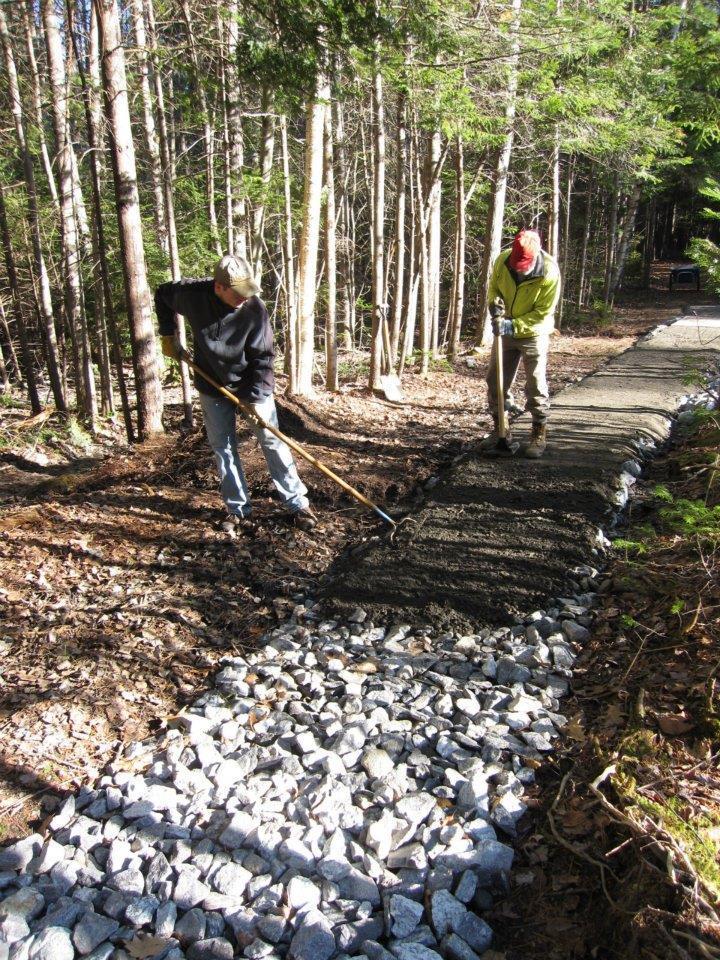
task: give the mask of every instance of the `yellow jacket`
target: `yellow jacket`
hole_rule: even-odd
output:
[[[488,302],[492,303],[499,296],[505,304],[507,318],[513,319],[514,337],[525,338],[551,332],[554,328],[554,314],[560,295],[561,280],[558,265],[554,258],[544,251],[540,253],[532,273],[517,282],[514,274],[506,264],[512,250],[508,248],[498,255],[492,270],[488,293]]]

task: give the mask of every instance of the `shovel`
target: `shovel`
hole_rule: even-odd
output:
[[[498,440],[495,445],[483,451],[487,456],[508,457],[513,456],[518,452],[520,444],[509,437],[507,414],[505,403],[504,389],[502,336],[498,333],[495,337],[496,369],[496,378],[498,429]]]
[[[180,347],[180,358],[196,373],[217,389],[220,393],[238,407],[247,419],[262,429],[267,430],[288,445],[291,449],[321,472],[327,476],[358,501],[375,512],[380,518],[395,529],[398,525],[375,504],[341,478],[296,442],[268,423],[256,413],[252,406],[241,401],[237,397],[199,367],[194,362],[188,351]]]

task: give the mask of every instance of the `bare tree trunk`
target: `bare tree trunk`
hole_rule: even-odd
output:
[[[22,314],[22,307],[19,286],[7,217],[3,189],[0,184],[0,232],[2,239],[6,268],[12,299],[17,329],[20,342],[25,376],[31,408],[34,415],[42,411],[42,406],[39,396],[34,372],[32,354],[30,350],[25,326]]]
[[[13,381],[22,386],[23,380],[23,373],[15,352],[2,296],[0,294],[0,393],[8,393],[12,388]],[[32,397],[31,402],[32,409]]]
[[[654,261],[654,251],[656,222],[657,218],[656,213],[656,201],[653,199],[647,203],[646,211],[645,234],[643,248],[643,285],[645,289],[650,289],[651,281],[652,266]]]
[[[134,442],[135,436],[123,364],[122,349],[110,282],[110,276],[101,201],[101,154],[102,138],[100,46],[96,7],[92,5],[90,18],[88,66],[92,89],[88,82],[78,57],[79,72],[83,93],[88,141],[90,148],[90,163],[95,249],[94,268],[98,302],[102,308],[102,318],[98,319],[98,335],[100,339],[101,367],[109,366],[110,343],[115,365],[124,423],[128,442]],[[108,369],[102,380],[107,382],[108,397],[103,411],[111,413],[114,406],[110,373]],[[111,339],[108,344],[104,325],[106,319]]]
[[[103,416],[111,416],[114,412],[114,404],[111,369],[105,310],[113,311],[112,302],[107,307],[102,278],[102,263],[105,256],[104,243],[100,238],[103,233],[100,205],[97,201],[100,192],[101,168],[102,119],[99,92],[99,43],[96,18],[91,6],[89,23],[85,24],[88,36],[87,49],[87,61],[93,89],[89,86],[83,60],[79,52],[76,33],[73,27],[68,26],[68,36],[74,51],[77,70],[81,85],[87,137],[90,148],[88,154],[91,177],[92,204],[94,213],[92,220],[91,241],[95,329],[97,342],[98,364],[100,375],[100,408]],[[67,8],[71,6],[72,0],[67,0]]]
[[[398,374],[402,375],[406,361],[412,354],[414,341],[420,276],[416,268],[417,209],[418,204],[414,178],[415,159],[414,140],[410,137],[409,146],[409,202],[410,206],[409,241],[407,261],[407,280],[404,285],[406,293],[405,302],[405,326],[402,346],[398,368]]]
[[[75,179],[73,175],[72,148],[68,138],[67,93],[60,27],[54,10],[54,0],[41,0],[52,95],[52,108],[57,150],[57,164],[60,188],[61,218],[61,241],[63,258],[65,307],[73,343],[75,383],[79,407],[88,419],[91,430],[94,430],[97,411],[94,376],[87,328],[83,309],[79,257],[79,239],[74,191]]]
[[[62,382],[49,279],[42,249],[40,220],[33,164],[27,140],[21,99],[11,40],[4,11],[0,4],[0,40],[2,44],[15,131],[23,167],[32,239],[37,302],[44,326],[48,372],[55,406],[58,411],[65,412],[67,408]]]
[[[462,136],[457,136],[456,141],[456,234],[454,282],[452,312],[452,324],[450,328],[450,353],[453,360],[457,359],[459,351],[464,305],[466,226],[466,204],[464,180],[464,153]]]
[[[554,134],[554,140],[551,155],[551,162],[552,180],[550,208],[548,214],[548,252],[557,260],[559,259],[560,241],[560,213],[561,199],[560,176],[560,150],[559,129],[556,124]]]
[[[259,170],[263,193],[259,202],[252,209],[252,260],[253,270],[259,283],[262,274],[262,258],[264,243],[264,236],[266,201],[265,193],[269,186],[272,172],[274,153],[275,131],[275,117],[272,113],[272,93],[267,85],[263,88],[261,109],[263,113],[259,162]]]
[[[593,205],[594,179],[594,166],[591,160],[588,178],[585,220],[580,260],[579,270],[577,304],[579,309],[583,307],[586,301],[586,288],[587,258],[589,242],[591,230],[591,221]]]
[[[179,281],[182,275],[175,217],[173,180],[165,107],[164,93],[157,54],[158,49],[153,0],[145,0],[148,17],[149,33],[149,44],[153,60],[156,101],[158,114],[158,145],[162,163],[161,168],[163,192],[163,203],[167,233],[167,251],[169,256],[172,281]],[[193,425],[192,392],[189,370],[186,364],[180,364],[180,372],[183,403],[183,425],[188,428]],[[183,316],[175,315],[175,320],[179,341],[184,349],[187,344],[185,322]]]
[[[215,134],[196,43],[193,28],[193,19],[190,9],[189,0],[181,0],[181,8],[187,36],[194,81],[199,99],[204,131],[206,179],[206,198],[211,234],[217,252],[221,254],[215,199],[214,146]]]
[[[618,239],[617,235],[618,229],[618,215],[620,195],[620,187],[619,174],[616,173],[613,181],[610,211],[610,218],[607,236],[604,293],[604,301],[606,306],[610,304],[611,296],[612,280],[616,256]]]
[[[332,105],[334,113],[334,156],[336,160],[336,183],[338,218],[338,238],[335,246],[339,247],[338,260],[341,296],[341,334],[344,349],[351,351],[354,346],[354,310],[351,289],[351,261],[348,183],[349,172],[346,153],[343,108],[342,103],[336,100]]]
[[[431,344],[431,321],[428,259],[427,226],[428,219],[426,215],[419,158],[419,144],[416,136],[415,143],[416,183],[416,203],[417,207],[416,224],[417,235],[416,242],[416,254],[418,258],[418,268],[420,291],[420,304],[421,308],[419,338],[419,346],[421,357],[420,376],[426,376],[429,369],[429,360]]]
[[[50,195],[58,213],[60,209],[58,193],[47,144],[43,120],[43,112],[42,93],[35,49],[35,32],[33,0],[26,0],[23,6],[23,13],[26,43],[32,88],[32,99],[35,129],[37,134],[44,171]]]
[[[566,278],[569,274],[570,270],[569,265],[569,245],[572,197],[572,192],[574,180],[575,160],[574,156],[568,156],[567,163],[567,179],[566,190],[565,213],[562,260],[560,268],[562,278]],[[559,303],[557,326],[558,330],[562,329],[564,306],[566,299],[564,288]]]
[[[428,304],[429,322],[430,326],[429,347],[433,357],[437,357],[439,342],[439,312],[441,261],[441,181],[437,184],[437,188],[433,191],[431,186],[433,174],[440,157],[441,147],[441,134],[439,130],[434,130],[431,136],[427,155],[426,178],[426,196],[429,202],[427,240]]]
[[[287,307],[286,368],[289,379],[288,389],[290,394],[298,393],[298,378],[299,372],[296,286],[294,262],[291,188],[286,116],[282,114],[280,120],[281,147],[284,189],[284,254],[286,301]]]
[[[327,304],[325,338],[326,368],[326,390],[333,392],[338,391],[338,353],[336,311],[337,287],[336,251],[336,221],[332,115],[330,109],[326,109],[325,126],[324,167],[327,199],[325,221],[325,248],[327,291]]]
[[[610,284],[610,302],[612,303],[621,285],[625,267],[630,249],[631,242],[634,235],[636,217],[641,193],[641,183],[635,183],[631,192],[625,217],[623,230],[618,245],[616,259]]]
[[[132,0],[132,8],[141,92],[146,143],[150,160],[150,169],[154,200],[154,215],[158,244],[167,257],[169,253],[168,244],[168,232],[165,205],[161,153],[154,115],[148,58],[144,8],[144,0]],[[159,64],[155,63],[156,76],[161,85],[158,75]]]
[[[384,103],[382,76],[376,63],[373,76],[372,98],[373,110],[373,216],[372,233],[373,237],[372,252],[372,322],[369,388],[374,391],[380,387],[380,377],[382,373],[383,343],[383,328],[387,321],[386,316],[384,273],[384,259],[385,183],[385,136]]]
[[[141,441],[153,433],[162,432],[162,394],[158,371],[151,302],[142,237],[142,227],[124,58],[116,0],[93,0],[96,6],[101,41],[103,84],[106,112],[111,138],[111,153],[115,183],[115,194],[127,309],[129,318],[138,410],[138,431]]]
[[[395,367],[398,352],[404,296],[406,241],[407,166],[408,160],[407,127],[407,114],[406,93],[400,92],[397,99],[396,162],[395,235],[396,244],[395,285],[393,299],[393,308],[391,330],[391,366]]]
[[[511,6],[512,14],[509,67],[509,73],[506,91],[505,122],[505,141],[498,154],[489,204],[485,243],[480,275],[479,309],[476,336],[477,342],[486,343],[490,340],[490,330],[488,308],[488,287],[492,268],[501,248],[508,175],[513,144],[517,96],[520,41],[520,20],[522,8],[522,0],[512,0]]]
[[[303,396],[310,396],[313,392],[312,375],[313,371],[317,261],[322,195],[323,140],[326,106],[330,96],[329,83],[324,73],[319,72],[316,81],[314,98],[308,103],[306,118],[305,176],[303,207],[303,221],[298,260],[298,303],[297,307],[298,343],[298,371],[296,392]]]
[[[230,175],[230,186],[232,198],[231,221],[228,232],[229,252],[247,258],[247,239],[246,206],[243,183],[244,153],[240,86],[236,59],[239,35],[238,12],[238,0],[228,0],[227,33],[227,54],[225,62],[226,92],[228,99],[228,120]],[[320,145],[320,160],[322,160],[322,149]]]

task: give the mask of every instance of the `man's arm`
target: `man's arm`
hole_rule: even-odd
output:
[[[175,288],[181,285],[175,282],[166,282],[158,287],[155,293],[155,308],[158,318],[158,324],[159,332],[162,337],[173,336],[177,333],[176,314],[182,312],[176,304],[176,293]]]
[[[253,328],[247,339],[245,347],[245,354],[248,364],[248,386],[241,392],[245,395],[241,398],[253,403],[260,402],[272,393],[274,379],[273,368],[275,353],[273,343],[273,336],[266,307],[260,302],[258,311]]]
[[[516,337],[523,337],[532,336],[546,318],[553,315],[560,297],[561,287],[560,273],[557,267],[553,267],[543,281],[540,292],[533,307],[529,312],[513,318],[513,325]]]
[[[498,274],[498,270],[499,260],[497,257],[492,269],[488,289],[487,300],[488,304],[492,304],[498,296],[502,299],[497,280]]]

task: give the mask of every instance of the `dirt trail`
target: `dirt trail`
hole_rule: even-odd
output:
[[[428,494],[424,506],[404,524],[392,543],[388,537],[359,556],[343,559],[333,568],[334,580],[325,590],[326,599],[339,605],[358,604],[380,616],[443,621],[449,626],[497,624],[533,610],[567,587],[568,571],[576,563],[589,561],[599,526],[609,519],[614,491],[618,489],[623,461],[637,456],[636,440],[660,444],[669,434],[673,412],[689,389],[683,379],[691,368],[704,369],[719,355],[720,309],[697,307],[697,313],[662,328],[577,385],[566,389],[554,402],[551,416],[550,439],[545,459],[537,461],[480,458],[476,453],[463,458]],[[518,439],[527,439],[530,423],[526,414],[513,427]]]

